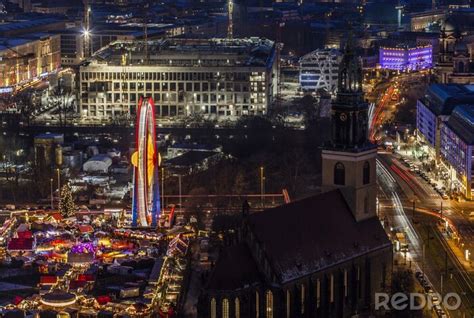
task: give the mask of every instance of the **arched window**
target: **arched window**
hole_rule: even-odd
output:
[[[337,185],[345,185],[345,169],[344,165],[340,162],[338,162],[335,164],[334,171],[334,184]]]
[[[236,297],[235,300],[235,318],[240,318],[240,301],[238,297]]]
[[[210,317],[213,318],[217,318],[216,307],[216,299],[214,298],[212,298],[210,304]]]
[[[259,318],[260,309],[259,304],[259,295],[258,291],[256,291],[255,298],[256,314],[256,318]]]
[[[301,283],[300,290],[300,298],[301,305],[300,303],[301,309],[301,314],[304,314],[305,312],[305,286],[302,284]]]
[[[226,298],[224,298],[222,302],[222,318],[229,318],[229,300]]]
[[[370,165],[368,161],[365,161],[363,167],[363,183],[364,185],[370,183]]]
[[[273,294],[269,289],[266,293],[266,318],[273,318]]]
[[[289,318],[291,317],[291,297],[290,292],[288,289],[286,292],[286,317]]]

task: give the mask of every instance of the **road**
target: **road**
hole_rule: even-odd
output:
[[[474,313],[472,274],[465,270],[458,258],[448,244],[448,239],[443,231],[439,213],[432,211],[440,207],[441,199],[427,184],[423,184],[422,179],[401,167],[393,155],[387,154],[379,154],[377,163],[378,191],[380,216],[390,228],[400,229],[404,231],[409,242],[409,255],[396,255],[395,258],[401,258],[415,271],[423,271],[433,286],[434,291],[444,294],[451,292],[456,292],[461,296],[462,305],[459,310],[450,312],[450,317],[473,317]],[[447,217],[455,227],[470,226],[463,215],[451,210],[450,201],[444,202],[445,210],[443,217]],[[413,211],[413,201],[415,197],[417,207]]]

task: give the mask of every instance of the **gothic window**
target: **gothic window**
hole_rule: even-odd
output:
[[[363,184],[369,184],[370,182],[370,165],[368,161],[365,161],[363,165]]]
[[[464,73],[464,64],[461,60],[459,63],[458,61],[458,72],[460,73]]]
[[[269,289],[266,293],[266,318],[273,318],[273,294]]]
[[[255,318],[259,318],[260,309],[259,302],[260,302],[259,299],[259,295],[258,291],[256,291],[255,298],[256,314]]]
[[[238,297],[236,298],[235,299],[235,318],[240,318],[240,301]]]
[[[229,318],[229,300],[226,298],[224,298],[222,302],[222,318]]]
[[[210,314],[211,318],[217,318],[216,307],[216,299],[214,298],[212,298],[210,304]]]
[[[367,214],[369,213],[369,206],[368,202],[369,198],[367,194],[364,199],[364,213]]]
[[[344,165],[340,162],[338,162],[335,164],[334,171],[334,184],[337,185],[345,185],[345,169]]]
[[[300,288],[300,294],[301,300],[300,298],[301,304],[301,314],[304,314],[305,310],[305,286],[302,284]]]
[[[286,292],[286,317],[289,318],[291,317],[291,297],[290,292],[288,289]]]
[[[318,278],[316,282],[316,292],[315,290],[316,296],[316,308],[319,308],[321,303],[321,288],[320,279]]]

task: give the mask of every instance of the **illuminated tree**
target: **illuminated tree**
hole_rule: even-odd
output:
[[[76,208],[73,198],[71,188],[70,186],[67,182],[63,187],[61,191],[61,196],[59,204],[59,210],[60,212],[63,217],[70,217],[74,215]]]

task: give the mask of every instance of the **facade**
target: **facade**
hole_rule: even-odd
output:
[[[305,55],[299,60],[300,68],[299,81],[302,89],[316,91],[320,89],[326,90],[327,92],[334,93],[337,87],[338,67],[340,60],[340,54],[339,50],[333,49],[320,49]]]
[[[210,118],[223,119],[233,119],[245,115],[262,115],[266,114],[276,92],[276,73],[275,46],[273,42],[265,39],[251,38],[247,39],[168,39],[149,42],[146,48],[143,42],[117,42],[100,51],[80,68],[80,111],[83,118],[102,120],[109,120],[121,116],[136,117],[136,104],[141,96],[151,96],[155,103],[155,113],[158,118],[200,115]]]
[[[339,68],[338,95],[333,107],[333,142],[323,149],[323,187],[327,192],[250,215],[244,208],[242,224],[238,234],[237,243],[223,248],[206,285],[199,298],[198,317],[263,317],[267,318],[294,317],[347,317],[374,312],[374,293],[389,290],[392,261],[392,246],[376,214],[375,206],[376,180],[375,165],[376,147],[368,141],[367,105],[362,90],[362,71],[360,63],[349,43]]]
[[[458,29],[454,26],[453,21],[447,19],[442,26],[440,36],[440,46],[438,58],[436,65],[436,73],[439,83],[474,84],[474,67],[471,62],[470,53],[467,45],[461,35]]]
[[[409,71],[427,69],[432,68],[432,58],[433,54],[431,45],[422,45],[424,46],[407,47],[409,46],[401,47],[379,47],[379,59],[380,67],[384,69],[404,71]]]
[[[441,9],[436,9],[434,10],[430,10],[422,12],[418,12],[411,15],[411,31],[414,32],[425,31],[431,28],[435,25],[441,24],[446,18],[446,11]]]
[[[37,33],[26,36],[23,36],[12,39],[0,39],[0,87],[7,87],[17,85],[42,76],[54,71],[58,70],[61,64],[60,51],[60,39],[58,35],[50,35],[42,33]]]
[[[417,129],[422,136],[435,151],[437,161],[440,161],[440,131],[442,122],[448,121],[449,117],[456,106],[464,104],[474,103],[474,89],[471,85],[448,84],[432,84],[428,89],[424,97],[417,101]]]
[[[473,166],[474,126],[474,105],[470,105],[461,105],[456,107],[452,113],[448,121],[441,124],[441,156],[443,160],[447,161],[456,172],[457,179],[461,181],[461,190],[467,199],[472,199],[474,186],[473,183]]]

